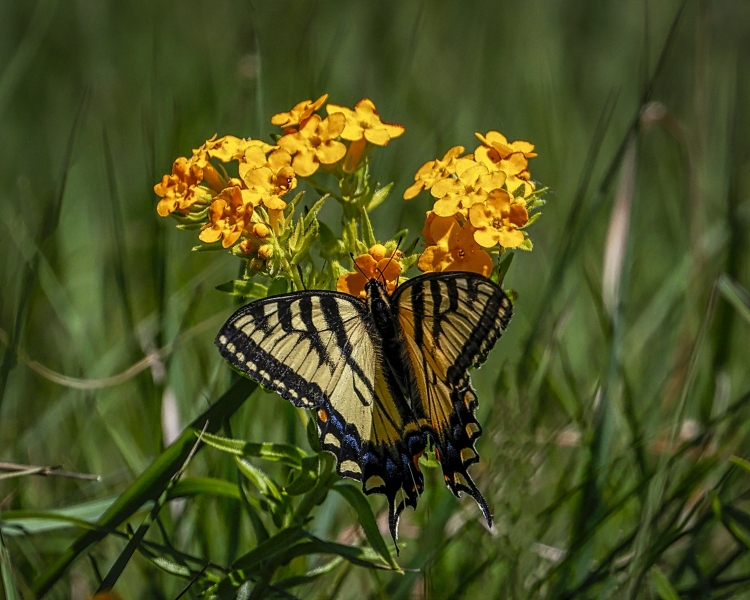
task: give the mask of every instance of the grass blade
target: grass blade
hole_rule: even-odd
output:
[[[12,567],[9,554],[5,545],[2,534],[0,534],[0,575],[2,576],[3,586],[6,600],[21,600],[21,597],[14,583],[12,572]]]
[[[400,566],[396,563],[385,541],[380,532],[370,505],[367,499],[361,490],[353,486],[345,484],[335,484],[332,489],[343,497],[357,513],[358,520],[371,546],[393,569],[401,572]]]
[[[102,528],[116,528],[127,519],[147,501],[158,497],[172,478],[180,469],[195,444],[195,430],[201,431],[207,423],[206,432],[217,432],[221,427],[223,422],[234,414],[257,387],[255,383],[240,377],[225,394],[221,397],[207,410],[194,420],[178,439],[165,449],[151,464],[125,491],[105,513],[96,525]],[[93,545],[102,540],[107,535],[100,530],[87,532],[77,539],[71,546],[34,584],[34,591],[37,596],[43,596],[57,582],[79,556]]]

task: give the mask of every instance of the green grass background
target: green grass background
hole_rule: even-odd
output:
[[[99,482],[33,475],[0,480],[4,593],[33,598],[33,584],[82,532],[73,526],[22,535],[11,526],[19,511],[45,510],[110,499],[125,489],[167,445],[169,426],[178,432],[228,388],[231,376],[211,340],[234,304],[213,287],[237,276],[236,258],[223,254],[189,252],[196,238],[156,215],[152,186],[178,157],[215,133],[269,139],[271,115],[326,92],[332,102],[351,106],[364,96],[374,100],[384,120],[405,125],[406,134],[372,156],[375,180],[396,183],[393,195],[371,215],[377,236],[386,239],[404,226],[418,234],[429,199],[399,200],[418,167],[458,143],[474,149],[474,133],[495,129],[536,144],[539,157],[531,160],[531,177],[550,188],[542,217],[531,229],[534,251],[517,255],[505,284],[517,293],[514,319],[485,366],[474,374],[484,430],[474,477],[495,512],[495,530],[487,531],[472,500],[452,497],[433,468],[426,473],[427,489],[416,512],[406,511],[401,526],[403,575],[343,565],[309,585],[290,591],[302,598],[598,598],[750,597],[750,472],[731,456],[748,457],[750,303],[740,287],[750,288],[750,67],[750,7],[739,1],[600,2],[596,1],[400,2],[99,2],[91,0],[19,2],[0,3],[0,326],[3,336],[0,382],[0,459],[101,475]],[[200,494],[162,512],[163,528],[178,549],[225,564],[254,547],[255,539],[238,502]],[[308,444],[292,405],[258,391],[230,421],[233,438]],[[74,563],[47,596],[83,598],[97,587],[94,563],[105,573],[126,543],[110,536]],[[115,588],[125,598],[174,598],[187,584],[135,554]],[[202,323],[198,334],[179,338],[167,360],[103,388],[81,389],[39,374],[39,365],[72,378],[95,379],[116,374]],[[315,509],[311,530],[326,539],[356,542],[356,514],[337,496]],[[187,474],[237,480],[230,458],[206,448],[191,461]],[[621,269],[603,270],[608,227],[627,221]],[[608,276],[620,282],[614,303],[605,308],[601,294]],[[332,203],[321,215],[334,227],[340,216]],[[386,509],[381,498],[370,498],[376,514]],[[627,219],[613,219],[618,201]]]

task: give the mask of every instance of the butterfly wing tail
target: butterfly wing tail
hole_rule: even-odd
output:
[[[477,404],[477,398],[471,385],[453,390],[451,394],[454,408],[448,427],[433,434],[438,456],[446,484],[453,494],[459,497],[461,492],[465,492],[476,501],[487,522],[488,526],[492,527],[493,519],[487,503],[468,472],[468,467],[480,460],[475,447],[475,440],[481,436],[482,430],[474,414]]]

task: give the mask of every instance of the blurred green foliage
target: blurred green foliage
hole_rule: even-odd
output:
[[[386,120],[406,125],[406,134],[376,156],[375,180],[395,183],[394,194],[371,214],[376,232],[419,231],[430,199],[398,200],[418,167],[457,143],[474,147],[473,132],[493,129],[537,144],[533,175],[551,189],[532,252],[518,255],[504,283],[517,294],[514,320],[485,367],[474,374],[485,435],[477,442],[482,461],[471,471],[494,510],[495,528],[487,532],[472,501],[448,494],[436,469],[426,468],[426,491],[416,512],[406,511],[401,527],[403,573],[362,568],[352,561],[300,556],[274,572],[274,581],[296,577],[284,593],[307,598],[611,597],[684,598],[741,596],[750,587],[750,527],[748,443],[750,324],[750,200],[750,8],[746,3],[705,0],[629,3],[527,1],[475,2],[199,2],[105,3],[89,0],[0,3],[0,330],[0,460],[101,475],[101,481],[20,473],[0,480],[0,573],[6,598],[27,598],[75,548],[86,548],[52,587],[47,598],[85,598],[120,560],[124,569],[114,589],[125,598],[176,598],[192,577],[173,565],[213,563],[222,571],[255,549],[270,517],[251,518],[236,457],[210,446],[194,454],[178,484],[166,484],[185,464],[211,408],[210,431],[227,438],[309,447],[303,422],[290,404],[272,395],[235,383],[211,340],[232,309],[230,298],[213,287],[237,276],[232,256],[189,252],[194,241],[157,217],[152,186],[178,157],[215,133],[268,138],[271,114],[323,93],[346,106],[370,96]],[[298,542],[358,546],[367,560],[378,560],[376,531],[345,493],[326,495]],[[254,455],[240,459],[291,485],[289,466],[271,465]],[[116,532],[91,526],[102,514],[119,514]],[[320,218],[336,227],[336,205],[326,205]],[[368,499],[376,514],[383,515],[383,499]]]

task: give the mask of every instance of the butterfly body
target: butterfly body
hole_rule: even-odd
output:
[[[391,296],[377,279],[366,283],[367,301],[337,292],[321,291],[296,292],[253,302],[237,311],[219,332],[216,342],[222,355],[239,371],[298,406],[314,409],[322,447],[336,455],[338,474],[361,480],[365,494],[380,493],[388,497],[390,530],[395,540],[399,515],[407,505],[415,508],[425,482],[417,461],[431,440],[448,486],[455,495],[465,491],[476,500],[490,525],[490,510],[466,468],[480,459],[473,445],[482,432],[474,415],[478,403],[467,370],[482,363],[506,326],[513,308],[500,287],[483,277],[470,273],[437,273],[418,276],[399,286]]]

